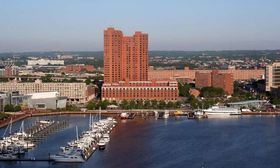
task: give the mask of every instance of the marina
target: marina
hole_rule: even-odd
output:
[[[99,144],[101,148],[97,145],[88,152],[86,160],[74,163],[61,162],[57,162],[49,156],[60,153],[62,151],[61,147],[67,147],[69,142],[77,142],[77,138],[82,139],[88,131],[98,125],[99,117],[90,117],[90,115],[77,115],[73,116],[66,115],[54,117],[60,121],[66,121],[70,124],[64,129],[59,130],[57,134],[51,134],[41,141],[39,145],[32,149],[22,158],[18,158],[13,160],[3,159],[0,163],[3,167],[21,167],[26,168],[31,166],[42,167],[67,167],[71,165],[78,167],[108,167],[160,167],[153,164],[159,162],[169,167],[184,167],[186,161],[192,167],[224,167],[229,165],[234,165],[234,167],[244,167],[238,162],[219,162],[220,155],[216,153],[216,149],[220,150],[225,156],[232,156],[229,158],[238,159],[239,153],[243,151],[242,158],[246,157],[246,162],[248,166],[259,167],[269,161],[273,165],[278,163],[278,160],[268,153],[277,153],[277,144],[273,143],[271,149],[265,152],[269,158],[261,154],[257,158],[260,160],[266,158],[263,164],[255,160],[252,156],[255,152],[259,153],[264,150],[265,144],[270,136],[270,141],[277,142],[280,138],[275,134],[277,130],[271,131],[271,126],[277,129],[280,122],[280,118],[276,117],[267,117],[243,116],[213,119],[199,120],[190,120],[185,116],[178,116],[174,117],[171,115],[166,119],[157,120],[153,115],[145,119],[140,115],[136,115],[134,119],[118,120],[118,125],[108,133],[104,133],[104,137],[109,137],[109,143],[104,142],[106,148],[102,148],[102,143]],[[28,125],[39,120],[47,120],[51,121],[55,118],[50,116],[42,118],[30,118],[23,121]],[[163,144],[172,154],[165,157],[162,149]],[[22,122],[17,122],[13,128],[20,128]],[[258,136],[263,136],[265,139],[254,141]],[[255,128],[249,126],[257,123],[261,125]],[[128,159],[136,161],[130,163],[124,162]],[[231,146],[237,142],[241,147]],[[207,137],[209,142],[204,141],[202,137]],[[102,116],[100,120],[106,120],[107,117]],[[238,141],[247,142],[241,145]],[[1,129],[0,133],[4,133],[5,129]],[[164,115],[165,111],[159,111]],[[196,162],[189,162],[195,160],[199,158]],[[237,133],[243,132],[237,136]],[[250,137],[248,132],[251,132]],[[258,150],[255,149],[258,145]],[[271,139],[272,134],[274,138]],[[244,132],[245,136],[242,136]]]
[[[35,148],[39,141],[43,139],[50,134],[56,132],[61,129],[65,128],[67,125],[67,123],[63,121],[61,122],[57,121],[42,120],[38,121],[37,121],[28,128],[25,131],[24,125],[24,121],[22,121],[19,130],[16,132],[12,132],[12,120],[9,126],[7,126],[4,132],[2,140],[0,140],[0,161],[2,160],[9,161],[18,160],[18,159],[22,160],[25,154],[29,150],[33,148]],[[7,132],[8,129],[9,130],[9,134],[10,135],[6,136]]]
[[[67,146],[61,147],[60,146],[61,151],[57,154],[53,155],[50,155],[50,159],[55,161],[56,162],[84,162],[89,159],[89,158],[97,148],[102,149],[100,150],[105,149],[106,144],[110,141],[110,139],[109,134],[116,125],[116,120],[110,117],[101,120],[100,118],[98,122],[92,122],[91,116],[90,115],[89,130],[87,131],[83,131],[81,136],[78,135],[78,128],[76,125],[76,140],[70,141]]]

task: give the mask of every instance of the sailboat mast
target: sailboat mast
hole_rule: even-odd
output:
[[[78,141],[78,127],[76,125],[76,138]]]
[[[24,133],[24,120],[22,123],[22,133]]]
[[[91,129],[92,122],[92,118],[90,113],[89,122],[89,129]]]
[[[99,122],[101,119],[101,107],[99,107]]]
[[[11,120],[9,132],[11,135],[12,129],[12,117]]]

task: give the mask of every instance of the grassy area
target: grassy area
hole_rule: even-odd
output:
[[[1,112],[0,113],[0,120],[2,120],[9,117],[9,114],[8,114]]]

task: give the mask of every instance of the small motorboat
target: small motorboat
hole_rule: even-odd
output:
[[[128,119],[129,114],[125,112],[124,112],[120,114],[121,119]]]

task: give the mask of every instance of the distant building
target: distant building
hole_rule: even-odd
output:
[[[271,65],[266,66],[265,76],[266,82],[266,91],[271,91],[272,88],[278,88],[280,85],[280,62],[276,62]]]
[[[62,108],[66,108],[67,97],[60,97],[58,92],[42,92],[38,93],[34,93],[28,94],[26,95],[30,98],[28,98],[28,103],[27,103],[29,108],[44,109],[53,109]]]
[[[197,88],[210,87],[212,86],[212,78],[211,73],[205,72],[196,72],[195,75],[195,85]]]
[[[65,60],[69,59],[73,59],[75,57],[72,55],[57,55],[57,58],[60,59]]]
[[[234,86],[233,75],[230,73],[220,73],[217,71],[212,71],[211,76],[212,74],[212,86],[218,88],[222,88],[225,92],[226,94],[231,95],[232,95],[234,91],[234,87],[233,84]]]
[[[15,76],[17,76],[19,72],[19,67],[14,65],[13,62],[9,62],[7,63],[4,61],[5,62],[1,61],[0,62],[0,77]]]
[[[214,70],[210,73],[204,73],[196,72],[195,80],[196,82],[196,86],[197,88],[210,87],[222,88],[225,92],[226,94],[231,95],[233,94],[233,75],[230,73],[219,73],[219,71],[215,70]]]
[[[176,101],[178,97],[178,85],[177,81],[132,81],[128,82],[120,81],[122,82],[111,84],[103,84],[102,89],[102,100],[116,101],[129,100],[157,100],[172,101]]]
[[[154,69],[151,67],[148,72],[148,79],[151,80],[167,80],[179,78],[184,78],[195,79],[195,76],[196,72],[205,73],[211,73],[212,70],[204,70],[194,69],[190,69],[187,67],[184,68],[186,69],[180,70],[176,69],[174,70]],[[263,69],[239,69],[229,68],[231,69],[223,70],[219,70],[219,73],[229,73],[233,74],[233,79],[234,81],[239,80],[261,79],[262,79],[265,73],[265,70]]]
[[[0,92],[0,111],[2,112],[4,111],[4,107],[7,105],[11,105],[15,106],[25,104],[27,101],[28,97],[25,95],[21,94],[17,91],[11,91],[9,92]]]
[[[95,87],[91,86],[88,86],[84,83],[62,83],[56,82],[44,83],[40,80],[36,80],[36,81],[32,83],[30,82],[4,82],[0,83],[0,90],[3,91],[19,91],[20,94],[28,94],[42,92],[50,92],[57,91],[59,94],[59,96],[66,97],[69,102],[78,103],[85,103],[93,98],[95,94]]]
[[[64,60],[59,60],[43,59],[30,59],[32,60],[27,60],[27,65],[30,66],[34,66],[38,65],[42,66],[53,65],[64,65]]]
[[[69,65],[66,65],[65,72],[66,73],[74,73],[89,72],[93,72],[95,69],[93,65],[77,64],[73,64]]]

